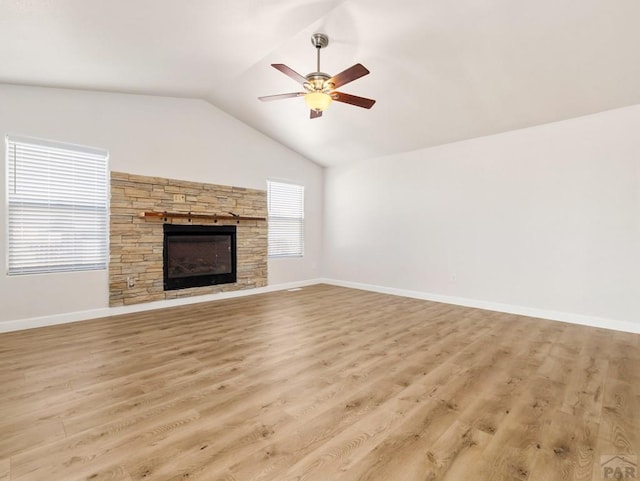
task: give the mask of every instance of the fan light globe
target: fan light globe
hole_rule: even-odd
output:
[[[314,91],[305,94],[305,100],[307,105],[311,110],[320,111],[324,111],[330,104],[332,100],[331,96],[327,93]]]

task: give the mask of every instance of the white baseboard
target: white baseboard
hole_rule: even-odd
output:
[[[429,293],[326,278],[320,278],[279,284],[251,289],[175,299],[118,307],[98,309],[0,322],[0,333],[93,319],[123,314],[133,313],[178,306],[247,296],[303,287],[322,283],[332,285],[443,303],[507,313],[588,326],[632,333],[640,333],[640,323],[607,319],[570,313],[558,312],[539,309]]]
[[[140,312],[171,307],[247,296],[303,287],[320,283],[318,279],[270,285],[264,287],[197,296],[158,301],[118,307],[110,307],[46,316],[4,321],[0,321],[0,333],[48,326],[81,321],[117,315]]]
[[[517,306],[472,299],[449,296],[380,286],[325,278],[318,280],[319,282],[337,286],[359,289],[375,292],[419,299],[488,310],[538,318],[607,329],[632,333],[640,333],[640,323],[607,319],[570,313],[552,311],[521,306]]]

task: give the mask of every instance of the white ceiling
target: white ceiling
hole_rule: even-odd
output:
[[[21,84],[203,98],[260,131],[322,165],[332,165],[437,145],[640,103],[640,0],[455,0],[0,0],[0,82]],[[339,89],[345,92],[378,100],[371,111],[334,102],[320,119],[311,120],[302,98],[263,103],[258,96],[299,91],[299,84],[269,66],[273,63],[284,63],[303,75],[315,70],[315,51],[309,40],[314,31],[327,33],[331,43],[322,52],[322,70],[333,75],[360,61],[372,73]]]

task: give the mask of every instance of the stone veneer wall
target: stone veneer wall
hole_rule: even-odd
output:
[[[143,211],[212,214],[226,215],[230,211],[241,215],[267,218],[267,196],[266,191],[134,175],[111,171],[110,239],[109,286],[109,305],[116,306],[259,287],[267,285],[267,221],[219,221],[196,219],[192,224],[211,225],[237,225],[237,283],[167,291],[163,291],[163,219],[142,218],[138,215]],[[189,219],[168,219],[172,224],[189,224]],[[174,202],[174,194],[185,194],[185,202]],[[134,287],[127,287],[127,279],[132,279]]]

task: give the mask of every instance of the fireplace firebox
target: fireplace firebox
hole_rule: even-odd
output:
[[[182,225],[164,224],[164,241],[163,260],[164,290],[172,290],[237,282],[236,250],[236,226]]]

